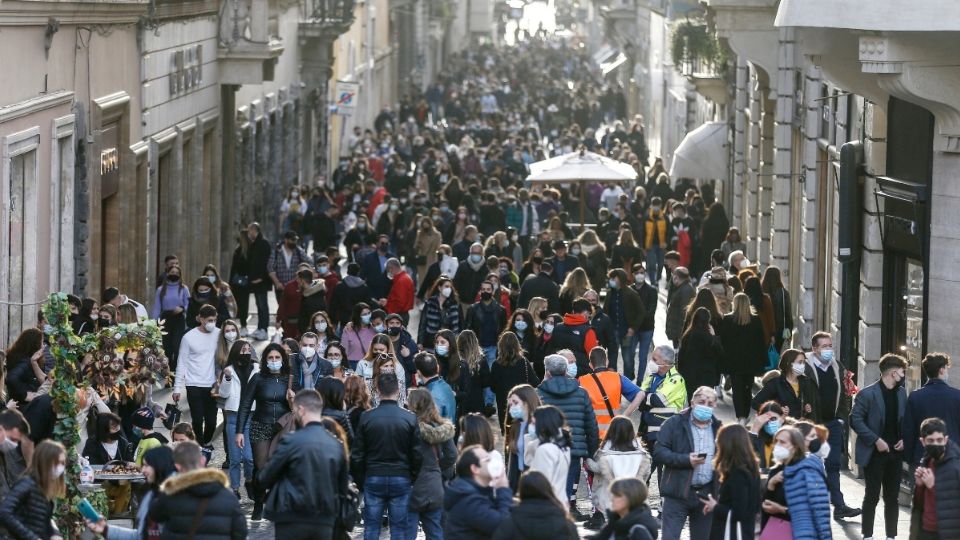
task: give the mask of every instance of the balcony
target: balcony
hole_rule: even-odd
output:
[[[680,71],[695,87],[697,92],[718,105],[726,104],[728,97],[728,84],[724,77],[725,65],[722,61],[710,59],[700,56],[689,56],[677,63]]]
[[[330,43],[348,30],[354,21],[354,0],[301,0],[300,39],[302,44],[304,40],[317,39],[330,39]]]
[[[726,104],[728,93],[727,82],[724,77],[728,60],[728,52],[724,45],[720,43],[713,29],[704,21],[695,21],[687,20],[676,23],[671,30],[670,43],[671,57],[677,70],[695,86],[697,92],[717,104]]]
[[[268,35],[269,11],[268,0],[225,0],[220,14],[219,47],[220,79],[222,84],[238,85],[245,84],[259,84],[273,79],[273,69],[284,48],[282,43],[278,37]]]
[[[739,56],[747,60],[767,74],[767,79],[772,90],[776,89],[777,82],[779,35],[774,23],[777,12],[778,0],[705,0],[713,19],[718,37],[725,38],[730,48]]]

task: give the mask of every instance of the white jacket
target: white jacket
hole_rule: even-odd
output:
[[[241,397],[241,381],[234,370],[233,366],[226,366],[223,371],[223,375],[219,389],[219,395],[224,401],[223,410],[237,413]],[[254,363],[248,381],[259,371],[259,363]],[[255,409],[257,403],[253,402],[251,407],[251,411]],[[231,380],[227,380],[228,374]]]
[[[588,468],[594,473],[593,494],[592,500],[595,506],[602,511],[610,510],[610,499],[609,488],[615,479],[624,477],[637,478],[645,483],[650,473],[652,458],[642,446],[638,440],[634,440],[635,451],[615,451],[610,449],[610,444],[606,443],[596,454],[594,459],[587,459]]]
[[[541,444],[535,435],[525,434],[524,462],[528,465],[528,470],[535,470],[541,472],[549,480],[555,495],[560,502],[567,502],[566,483],[571,460],[569,447],[562,449],[555,444],[550,442]]]

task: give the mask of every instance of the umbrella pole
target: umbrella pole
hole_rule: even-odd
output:
[[[581,184],[580,201],[580,226],[581,224],[580,233],[583,234],[585,227],[585,207],[586,209],[585,200],[585,193],[583,189],[583,184]]]

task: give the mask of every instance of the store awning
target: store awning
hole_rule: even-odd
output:
[[[726,179],[728,174],[727,128],[727,122],[708,122],[688,133],[674,151],[673,157],[669,174],[672,179],[686,178],[705,179]]]

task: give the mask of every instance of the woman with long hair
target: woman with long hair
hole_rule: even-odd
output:
[[[217,349],[215,354],[216,364],[216,369],[219,375],[227,363],[227,358],[233,346],[237,340],[241,338],[241,331],[239,323],[235,320],[229,319],[222,324],[219,338],[217,340]],[[255,350],[251,350],[251,358],[253,363],[257,363],[259,359]]]
[[[456,333],[461,331],[463,319],[463,313],[459,297],[451,279],[445,275],[441,275],[432,288],[421,312],[418,335],[420,344],[426,349],[433,349],[435,336],[442,330],[446,329]]]
[[[8,398],[17,401],[20,408],[24,408],[31,401],[38,390],[47,377],[42,368],[44,349],[43,335],[42,331],[36,328],[26,328],[6,351],[5,369],[6,375],[6,394]]]
[[[407,402],[407,408],[416,415],[420,436],[417,449],[422,459],[422,464],[411,491],[407,521],[408,527],[408,538],[415,538],[418,524],[422,525],[426,540],[439,540],[443,538],[442,525],[444,480],[453,478],[453,469],[457,456],[457,449],[454,441],[455,429],[451,422],[441,417],[430,392],[424,388],[417,388],[410,391]]]
[[[587,460],[588,469],[593,472],[593,503],[596,511],[585,526],[594,530],[602,528],[605,514],[611,510],[611,500],[610,487],[617,478],[635,478],[645,482],[651,472],[652,458],[641,443],[631,420],[625,416],[619,415],[614,417],[594,457]]]
[[[379,379],[380,375],[387,373],[393,373],[397,376],[399,387],[399,393],[397,401],[398,405],[404,407],[406,400],[406,377],[403,366],[393,351],[388,353],[379,353],[373,359],[373,378],[371,384],[371,393],[374,407],[378,406],[381,400],[381,395],[376,383]]]
[[[381,355],[397,355],[392,341],[387,334],[375,334],[371,340],[365,354],[361,360],[357,363],[356,372],[365,379],[372,396],[373,386],[373,382],[376,378],[377,374],[374,370],[375,363]],[[375,401],[374,406],[379,402]]]
[[[207,264],[202,271],[203,275],[211,284],[214,290],[214,293],[218,300],[218,314],[225,315],[221,321],[218,315],[218,324],[222,324],[227,318],[235,318],[238,312],[237,303],[229,284],[223,280],[219,271],[214,264]]]
[[[490,370],[486,362],[484,354],[475,333],[471,330],[464,330],[455,339],[457,352],[461,368],[457,410],[460,416],[471,413],[483,413],[485,408],[483,389],[490,387]]]
[[[729,256],[732,252],[737,251],[746,252],[746,244],[742,240],[739,229],[736,227],[729,227],[723,241],[720,245],[720,248],[723,253],[725,258]],[[733,273],[739,272],[739,268],[730,268],[729,270]]]
[[[422,282],[426,275],[427,269],[437,261],[437,254],[442,242],[442,236],[435,226],[433,220],[429,217],[421,217],[419,223],[420,223],[413,246],[413,262],[417,269],[417,281]]]
[[[114,326],[118,320],[117,308],[111,304],[105,304],[100,306],[99,311],[99,317],[97,327],[98,331]]]
[[[781,269],[774,265],[767,267],[763,274],[761,281],[763,292],[771,299],[775,324],[774,339],[778,351],[782,350],[784,346],[791,339],[794,326],[792,307],[790,295],[783,283]]]
[[[546,539],[557,540],[571,540],[579,538],[576,526],[570,517],[566,505],[556,498],[549,480],[542,472],[530,470],[519,477],[517,488],[518,501],[508,517],[502,521],[493,536],[493,540],[542,540]]]
[[[769,346],[774,340],[776,326],[773,305],[771,298],[763,290],[760,279],[754,276],[751,276],[744,280],[744,292],[750,299],[751,304],[754,308],[762,323],[764,334],[764,341],[765,346]]]
[[[517,337],[520,342],[525,355],[529,359],[536,348],[538,333],[533,317],[527,309],[521,308],[513,313],[509,319],[506,331],[512,331]]]
[[[710,314],[709,322],[715,332],[721,325],[723,314],[719,309],[715,296],[709,289],[702,288],[698,290],[694,299],[688,306],[685,313],[685,318],[683,328],[683,334],[689,329],[692,322],[694,312],[700,308],[706,308]]]
[[[106,517],[97,522],[85,520],[88,529],[93,532],[102,536],[108,540],[132,540],[144,538],[156,538],[160,536],[161,530],[160,524],[147,518],[153,502],[160,494],[160,486],[168,478],[176,473],[172,449],[167,446],[159,446],[145,452],[141,469],[148,489],[146,493],[140,501],[134,521],[135,528],[129,528],[116,525],[108,525]]]
[[[531,314],[534,322],[534,326],[538,332],[542,330],[543,322],[546,317],[549,304],[546,298],[538,297],[540,296],[531,298],[526,307],[527,311]]]
[[[345,388],[345,395],[344,399],[346,410],[352,425],[359,425],[360,416],[364,412],[372,408],[369,392],[366,384],[363,378],[356,374],[351,374],[346,376],[344,380]]]
[[[438,364],[440,376],[447,382],[458,396],[461,391],[463,371],[467,369],[467,365],[460,357],[457,341],[456,333],[450,330],[443,330],[436,335],[434,351]]]
[[[692,317],[691,323],[682,336],[680,342],[680,347],[677,353],[677,370],[682,375],[687,386],[688,401],[692,398],[693,392],[701,386],[715,387],[720,384],[721,369],[724,358],[724,351],[720,339],[711,323],[711,315],[708,309],[704,307],[698,307]]]
[[[460,437],[457,443],[458,451],[473,445],[478,445],[488,452],[496,452],[495,445],[495,436],[488,420],[481,413],[471,413],[462,416],[459,421],[459,427]]]
[[[360,360],[366,357],[370,349],[371,342],[376,334],[371,325],[372,321],[372,308],[364,302],[359,302],[353,307],[350,321],[346,323],[341,333],[341,342],[346,350],[350,368],[356,370]]]
[[[329,362],[333,368],[332,376],[340,380],[345,382],[347,377],[354,375],[354,371],[350,370],[346,362],[346,355],[344,347],[337,341],[329,341],[323,350],[323,358]]]
[[[538,336],[536,347],[530,358],[535,373],[539,379],[545,378],[545,370],[544,361],[546,356],[555,352],[560,349],[553,337],[553,333],[555,328],[562,323],[562,317],[558,314],[554,313],[544,317],[541,331]]]
[[[628,276],[633,276],[632,268],[634,263],[638,263],[643,261],[644,253],[640,246],[636,243],[634,235],[630,228],[622,227],[621,228],[617,242],[612,249],[611,258],[611,267],[620,268],[624,269]]]
[[[724,353],[723,372],[731,377],[735,411],[737,418],[743,423],[748,416],[754,377],[763,373],[767,360],[767,348],[764,342],[763,326],[752,305],[748,296],[742,292],[734,295],[732,312],[724,316],[719,333]]]
[[[590,289],[590,283],[587,274],[583,268],[578,267],[569,272],[566,276],[559,293],[560,307],[561,313],[571,313],[573,301],[583,296],[586,291]]]
[[[236,445],[242,449],[249,443],[252,447],[255,471],[261,469],[267,463],[270,443],[278,431],[278,420],[291,409],[286,395],[289,387],[289,377],[290,371],[289,358],[282,346],[271,342],[263,351],[259,372],[252,377],[242,393],[237,415],[238,415],[235,437]],[[254,481],[253,488],[254,507],[251,519],[256,522],[262,519],[264,499],[264,494]],[[246,439],[248,424],[250,438]]]
[[[325,350],[328,344],[335,341],[339,341],[336,334],[335,327],[329,315],[324,311],[317,311],[311,315],[306,331],[312,332],[318,335],[319,339],[317,347],[317,350],[321,351]]]
[[[139,319],[135,308],[132,303],[127,302],[120,305],[117,309],[118,318],[117,319],[118,324],[133,324],[137,323]]]
[[[542,404],[535,388],[527,384],[522,384],[511,389],[507,399],[508,412],[503,429],[505,435],[504,442],[504,449],[508,459],[508,479],[512,489],[515,489],[520,475],[528,466],[524,461],[524,436],[527,432],[528,427],[533,421],[533,412]]]
[[[223,402],[224,424],[224,431],[228,436],[227,453],[231,486],[235,493],[239,493],[239,489],[245,477],[248,496],[251,492],[250,484],[253,480],[254,468],[252,445],[239,446],[235,437],[229,436],[237,433],[238,413],[242,396],[253,378],[259,371],[260,366],[255,358],[255,351],[249,342],[243,339],[238,339],[232,343],[222,371],[219,388],[220,397]],[[250,423],[243,430],[244,439],[250,439]]]
[[[58,442],[47,440],[37,445],[31,457],[29,466],[24,474],[10,489],[0,504],[0,524],[12,537],[20,539],[44,539],[59,538],[60,534],[52,521],[55,501],[63,499],[66,495],[66,488],[64,474],[67,462],[66,449]]]
[[[814,422],[819,416],[819,395],[815,382],[806,376],[807,363],[804,352],[797,349],[788,349],[781,353],[778,368],[779,374],[764,383],[760,391],[754,396],[751,405],[754,410],[758,410],[760,406],[768,401],[774,401],[782,407],[784,415],[799,419],[808,419]]]
[[[572,443],[570,430],[566,423],[566,419],[560,409],[552,405],[542,405],[533,412],[533,432],[525,434],[524,445],[524,460],[530,470],[536,470],[547,476],[555,496],[559,500],[563,500],[566,496],[566,488],[568,472],[570,464],[570,454]]]
[[[607,249],[596,233],[593,229],[586,229],[576,238],[582,250],[579,256],[581,267],[585,268],[592,288],[599,291],[606,283],[606,278],[608,267]]]
[[[767,514],[765,527],[770,527],[770,518],[787,519],[794,538],[813,538],[828,539],[832,537],[830,515],[830,497],[822,458],[816,453],[807,453],[809,443],[799,428],[786,427],[779,430],[775,436],[774,459],[783,464],[783,471],[769,477],[763,505],[764,513]],[[782,485],[783,503],[777,502],[777,489]],[[811,429],[808,436],[819,442],[816,429]],[[808,426],[816,427],[804,422],[799,422]]]
[[[502,334],[498,342],[496,359],[491,370],[491,384],[496,400],[499,425],[503,426],[506,413],[506,402],[509,391],[517,385],[526,384],[536,387],[540,385],[540,380],[529,361],[524,357],[524,353],[516,336],[513,332],[507,331]]]
[[[751,441],[759,462],[759,466],[762,472],[766,472],[773,464],[772,452],[774,447],[774,435],[784,424],[786,416],[781,406],[776,401],[767,401],[759,406],[750,431]]]
[[[531,251],[529,256],[522,266],[519,273],[519,280],[521,284],[525,281],[528,276],[540,274],[541,268],[541,264],[544,258],[543,251],[540,247],[534,247]]]
[[[317,381],[316,389],[322,399],[323,406],[322,415],[330,418],[337,422],[343,430],[347,438],[347,442],[351,444],[355,435],[345,407],[345,401],[346,387],[343,381],[334,377],[325,377]]]
[[[706,217],[703,220],[699,232],[699,268],[710,268],[710,257],[713,250],[720,249],[722,244],[726,237],[730,225],[723,206],[718,200],[709,206]]]
[[[646,502],[648,495],[648,489],[646,483],[636,478],[628,477],[615,480],[610,486],[610,509],[607,514],[607,522],[599,533],[591,538],[609,540],[652,540],[657,537],[659,526],[658,520],[654,518],[650,509]]]
[[[710,493],[703,501],[704,513],[714,512],[710,539],[715,540],[724,540],[730,538],[749,540],[754,538],[756,517],[760,510],[760,477],[757,459],[747,429],[741,425],[732,424],[721,427],[716,436],[716,452],[713,463],[714,469],[719,477],[720,484],[717,499]]]

